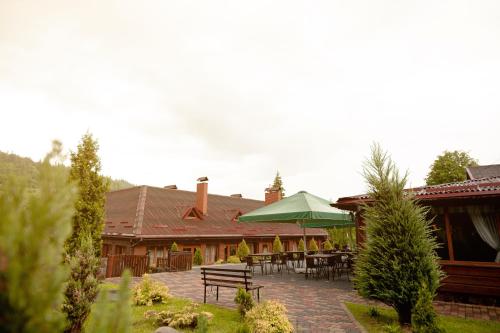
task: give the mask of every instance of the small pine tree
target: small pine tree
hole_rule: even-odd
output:
[[[333,250],[333,247],[330,241],[331,240],[328,240],[324,242],[323,245],[323,249],[327,251]]]
[[[177,242],[173,242],[173,244],[171,246],[170,251],[172,252],[176,252],[178,251],[178,247],[176,243]]]
[[[407,176],[400,177],[397,169],[385,152],[384,154],[379,146],[375,145],[372,149],[372,158],[364,167],[364,176],[369,186],[369,195],[373,200],[373,204],[363,206],[366,225],[367,241],[358,258],[355,270],[356,276],[355,285],[361,295],[367,297],[376,299],[394,307],[398,315],[401,324],[409,324],[411,320],[411,313],[417,302],[419,290],[423,282],[427,285],[430,293],[434,295],[442,275],[435,251],[437,246],[430,224],[426,217],[428,209],[417,204],[411,194],[404,191],[406,184]]]
[[[283,250],[283,246],[280,239],[278,235],[276,235],[274,240],[273,243],[273,253],[281,253]]]
[[[238,311],[242,317],[250,310],[254,307],[255,303],[250,292],[244,291],[246,290],[240,287],[237,290],[236,295],[234,300],[235,302],[238,306]]]
[[[193,258],[193,264],[196,265],[201,265],[203,262],[203,260],[201,252],[199,248],[196,248]]]
[[[68,276],[68,270],[63,264],[64,242],[71,232],[71,219],[74,213],[74,202],[77,193],[72,185],[68,184],[63,165],[51,166],[50,161],[61,157],[61,144],[54,141],[52,150],[38,166],[39,170],[37,182],[40,188],[35,193],[28,184],[11,180],[4,184],[0,193],[0,332],[48,333],[59,332],[64,328],[64,316],[60,310],[63,300],[64,284]]]
[[[305,249],[304,242],[302,238],[299,241],[298,247],[298,251],[304,251]]]
[[[285,190],[283,186],[282,179],[279,173],[279,171],[277,171],[272,187],[273,189],[278,190],[281,192],[281,196],[284,197],[285,197]]]
[[[88,331],[94,333],[130,333],[132,326],[131,317],[132,319],[131,308],[131,293],[129,285],[130,284],[131,276],[129,271],[125,270],[122,275],[122,278],[120,284],[117,301],[111,303],[109,300],[108,293],[105,289],[100,292],[95,305],[91,313],[87,326]]]
[[[242,260],[250,254],[250,250],[244,239],[238,244],[237,252],[237,256]]]
[[[308,245],[309,251],[318,252],[319,250],[317,243],[313,237],[309,242],[309,247]]]

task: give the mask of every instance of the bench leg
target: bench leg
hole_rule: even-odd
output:
[[[206,284],[204,287],[204,303],[206,303]]]
[[[258,298],[258,302],[260,302],[260,288],[257,289]]]
[[[218,302],[219,292],[219,286],[217,286],[216,295],[216,299]]]

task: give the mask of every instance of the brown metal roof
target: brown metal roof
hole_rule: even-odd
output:
[[[413,193],[417,199],[428,201],[454,199],[461,198],[484,197],[500,197],[500,177],[492,177],[488,178],[485,178],[469,180],[458,182],[410,188],[405,190]],[[354,210],[361,204],[371,200],[368,194],[359,195],[339,198],[332,206],[344,209]]]
[[[196,198],[196,192],[166,189],[147,186],[141,186],[107,193],[105,234],[110,235],[132,236],[145,238],[200,237],[239,237],[262,236],[298,236],[303,235],[303,230],[295,224],[263,223],[238,223],[234,220],[237,215],[246,213],[263,206],[263,201],[227,196],[208,194],[208,212],[201,219],[193,218],[184,218],[187,212],[195,206]],[[309,236],[323,236],[327,233],[322,229],[309,229],[305,230]]]
[[[471,167],[467,167],[466,169],[468,178],[471,179],[491,178],[492,177],[500,177],[500,164],[495,164],[493,165],[487,165]]]

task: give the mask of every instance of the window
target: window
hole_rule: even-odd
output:
[[[460,261],[494,262],[496,255],[496,251],[481,239],[471,220],[467,212],[460,212],[458,213],[453,213],[449,214],[450,222],[452,229],[452,235],[454,254],[455,260]]]
[[[230,256],[232,256],[236,255],[237,250],[237,246],[235,245],[230,245]]]
[[[163,258],[163,248],[161,247],[157,247],[156,250],[156,257],[159,258]]]
[[[449,255],[447,239],[445,226],[444,215],[440,214],[435,216],[432,226],[439,247],[436,252],[439,257],[444,260],[449,260]]]

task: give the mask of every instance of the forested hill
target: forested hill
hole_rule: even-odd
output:
[[[38,186],[37,181],[37,176],[38,170],[37,166],[40,162],[35,162],[29,158],[21,157],[15,154],[9,154],[0,151],[0,190],[3,186],[9,177],[13,176],[17,178],[21,178],[26,180],[31,188],[35,190]],[[134,185],[124,180],[115,180],[110,178],[110,190],[115,190],[133,187]]]

